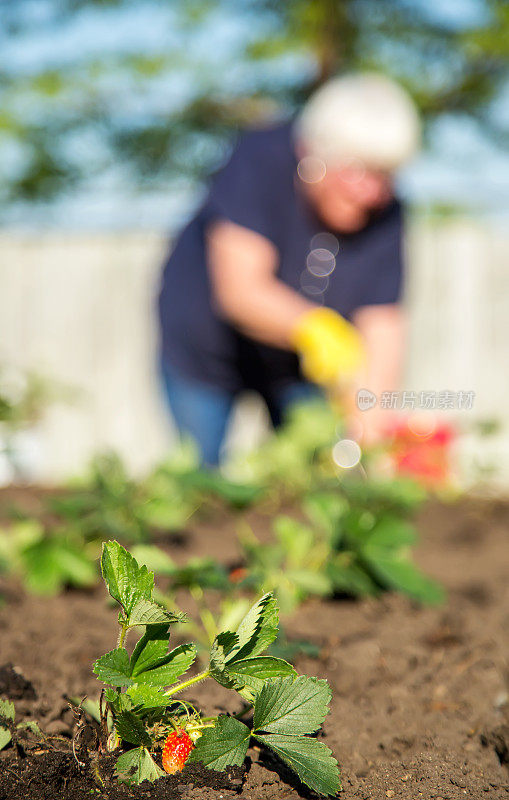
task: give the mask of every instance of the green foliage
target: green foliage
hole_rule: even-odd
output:
[[[0,454],[7,462],[12,474],[12,482],[26,483],[27,477],[27,470],[22,454],[20,458],[18,437],[20,432],[32,428],[42,417],[47,408],[58,399],[63,399],[63,393],[61,387],[57,387],[39,375],[33,372],[25,372],[0,365]],[[2,141],[1,111],[0,113],[0,148]]]
[[[127,652],[124,648],[117,648],[100,657],[95,663],[94,670],[99,679],[116,687],[128,686],[132,684],[131,675],[131,669],[129,656]]]
[[[253,584],[260,591],[273,591],[282,612],[289,613],[309,595],[327,596],[333,593],[333,585],[326,571],[327,560],[331,555],[332,549],[325,539],[316,534],[310,527],[289,516],[280,516],[275,518],[273,525],[274,537],[272,541],[262,545],[251,530],[245,528],[240,535],[240,543],[248,574]]]
[[[190,762],[199,761],[209,768],[220,771],[231,765],[239,766],[243,763],[247,753],[251,733],[248,727],[240,721],[230,717],[220,716],[213,728],[204,731],[198,742],[198,746],[192,751],[189,758]]]
[[[166,595],[156,592],[156,598],[169,614],[178,615],[177,592],[186,588],[195,601],[191,630],[204,654],[220,629],[237,626],[248,598],[274,591],[282,613],[289,613],[310,595],[328,597],[343,593],[355,596],[375,595],[385,589],[400,591],[421,602],[439,602],[444,595],[440,588],[417,570],[410,558],[416,535],[408,520],[425,498],[425,491],[411,480],[377,481],[338,473],[330,453],[338,434],[338,416],[322,400],[293,407],[283,428],[243,465],[251,469],[249,483],[233,483],[215,473],[197,471],[195,450],[187,443],[145,480],[137,483],[128,477],[120,460],[113,456],[97,458],[85,485],[49,501],[50,512],[59,516],[51,531],[30,519],[15,523],[5,534],[0,532],[0,567],[20,574],[31,592],[53,594],[66,585],[89,586],[96,580],[95,561],[100,540],[112,531],[128,541],[138,541],[133,550],[138,563],[168,578]],[[150,544],[155,511],[160,523],[183,525],[193,510],[225,502],[236,507],[256,500],[264,510],[278,511],[290,496],[298,513],[297,498],[309,522],[282,514],[274,516],[272,539],[261,544],[245,522],[238,538],[243,561],[237,577],[215,559],[195,557],[178,566],[164,551]],[[136,607],[129,608],[129,625],[164,623],[160,607],[147,599],[153,588],[147,585],[146,597],[138,597]],[[209,591],[220,592],[218,614],[212,615],[208,595]]]
[[[237,4],[219,0],[196,4],[178,0],[158,7],[159,15],[166,14],[160,30],[168,29],[168,38],[157,47],[141,41],[134,50],[130,39],[123,40],[121,24],[114,50],[78,49],[72,58],[65,47],[59,55],[58,40],[79,23],[84,9],[94,5],[97,30],[114,26],[134,9],[132,0],[69,0],[59,3],[54,1],[37,21],[38,34],[48,40],[58,34],[51,60],[19,71],[6,64],[0,73],[1,101],[0,134],[23,155],[18,166],[5,173],[3,197],[7,201],[44,199],[102,175],[119,165],[129,174],[141,176],[144,186],[160,186],[177,177],[200,178],[218,165],[238,125],[259,125],[298,105],[318,83],[340,70],[375,69],[391,74],[407,85],[429,121],[445,114],[469,115],[495,136],[507,135],[503,119],[489,112],[506,79],[509,19],[506,0],[480,0],[470,18],[459,8],[456,15],[443,13],[440,4],[412,3],[395,0],[312,0],[289,0],[283,4],[268,0],[243,0]],[[33,24],[27,0],[3,4],[0,20],[17,47],[30,47]],[[235,48],[220,55],[196,44],[213,39],[222,19],[227,17],[236,30]],[[157,87],[171,84],[180,77],[194,89],[178,104],[170,104]],[[95,146],[79,148],[72,147],[79,136],[88,136]],[[231,80],[232,62],[242,67],[236,81]],[[126,87],[136,102],[125,106]],[[292,62],[292,80],[281,65]]]
[[[278,614],[276,604],[271,594],[266,594],[246,614],[235,632],[222,632],[217,635],[211,647],[209,668],[212,676],[219,683],[228,688],[234,688],[250,701],[262,689],[265,680],[272,677],[290,675],[294,678],[296,673],[288,663],[281,659],[261,655],[278,635]]]
[[[15,709],[13,703],[0,697],[0,750],[4,748],[11,740],[12,736],[9,728],[4,722],[14,722],[15,714]]]
[[[424,576],[411,561],[411,547],[416,543],[416,530],[407,519],[409,514],[422,500],[422,496],[412,483],[404,482],[396,483],[391,487],[373,482],[362,485],[346,481],[341,488],[341,504],[336,495],[324,492],[308,499],[305,506],[317,529],[321,531],[332,549],[326,560],[326,571],[335,591],[360,596],[378,593],[382,588],[399,591],[421,602],[433,604],[444,600],[443,589],[434,581]]]
[[[434,604],[444,600],[444,592],[438,584],[421,573],[411,560],[411,548],[416,542],[416,530],[408,519],[426,497],[424,491],[413,482],[406,480],[387,482],[346,480],[332,483],[326,472],[311,479],[312,487],[303,498],[302,506],[312,525],[286,515],[275,517],[273,524],[273,538],[262,546],[251,530],[245,527],[240,534],[240,544],[250,584],[260,591],[273,591],[282,610],[289,613],[310,594],[325,597],[343,593],[355,596],[375,595],[385,589],[399,591],[420,602]]]
[[[424,489],[411,480],[378,481],[337,474],[331,458],[331,445],[338,436],[338,417],[322,402],[295,406],[286,424],[250,461],[260,467],[256,480],[259,485],[271,486],[271,503],[278,509],[290,494],[287,482],[289,474],[301,497],[302,508],[309,522],[284,514],[273,519],[273,537],[261,542],[244,522],[239,534],[241,561],[238,578],[210,559],[192,559],[179,568],[158,548],[143,546],[136,547],[136,555],[150,567],[169,578],[168,594],[158,598],[170,608],[175,606],[177,589],[188,588],[197,604],[192,623],[193,632],[206,650],[218,631],[229,624],[228,613],[249,594],[258,595],[273,592],[283,613],[290,613],[309,596],[333,597],[338,594],[357,596],[376,595],[385,589],[400,591],[420,602],[437,603],[443,599],[443,590],[418,570],[411,560],[411,550],[416,540],[415,530],[409,519],[426,497]],[[219,614],[213,617],[208,606],[207,593],[210,589],[220,591]],[[273,655],[295,654],[295,644],[280,640]],[[282,445],[286,460],[282,463],[278,456]]]
[[[323,722],[328,711],[328,704],[331,698],[331,692],[327,681],[302,675],[295,679],[289,678],[280,678],[272,680],[264,686],[259,695],[255,706],[253,723],[254,729],[268,733],[310,734],[316,732]]]
[[[180,475],[180,482],[183,487],[193,490],[199,495],[215,496],[223,501],[232,508],[243,508],[252,504],[261,497],[263,490],[259,486],[238,483],[227,479],[217,472],[212,470],[194,469]]]
[[[50,402],[55,399],[54,390],[46,380],[34,373],[24,373],[8,370],[4,367],[0,367],[0,422],[3,434],[9,435],[38,421]]]
[[[245,457],[234,462],[231,469],[243,478],[264,487],[268,493],[277,493],[286,497],[294,497],[311,488],[321,472],[324,461],[330,462],[330,449],[336,440],[339,421],[338,416],[324,400],[318,399],[293,405],[288,411],[284,425],[280,428],[257,450]]]
[[[148,541],[152,529],[173,530],[181,529],[198,505],[192,498],[186,498],[176,482],[156,480],[156,476],[151,476],[144,482],[137,482],[129,478],[120,459],[115,454],[105,454],[94,459],[89,474],[81,486],[71,489],[61,496],[50,498],[48,502],[49,510],[66,524],[79,528],[83,536],[90,540],[101,540],[109,536],[118,537],[127,542]]]
[[[25,720],[15,725],[15,706],[10,700],[0,697],[0,750],[6,747],[12,740],[15,744],[17,740],[16,732],[20,730],[28,730],[39,738],[44,738],[39,727],[38,723],[33,720]]]
[[[128,784],[137,785],[141,783],[145,780],[152,782],[163,776],[165,773],[155,762],[147,749],[143,746],[129,750],[121,755],[117,760],[115,772],[116,776],[123,782]]]
[[[101,571],[110,594],[120,605],[122,609],[119,622],[124,632],[128,629],[140,625],[159,625],[182,620],[184,616],[174,614],[164,609],[152,600],[154,581],[154,574],[148,571],[145,565],[139,566],[135,558],[117,542],[110,542],[103,546],[101,561]]]
[[[299,777],[301,781],[319,794],[328,795],[336,795],[341,788],[340,777],[336,762],[329,748],[322,742],[310,737],[286,735],[258,735],[257,740],[271,748]]]
[[[20,576],[27,590],[35,594],[45,595],[58,594],[65,586],[89,587],[97,583],[97,571],[94,563],[95,549],[86,545],[77,533],[64,530],[48,531],[37,520],[25,520],[13,524],[8,528],[0,530],[0,562],[4,569]]]
[[[254,702],[253,730],[236,720],[226,720],[222,724],[204,732],[190,758],[194,761],[202,761],[206,766],[216,769],[223,769],[228,765],[242,763],[246,753],[250,736],[270,748],[292,769],[307,786],[323,795],[335,795],[341,787],[337,763],[327,745],[307,736],[318,730],[328,712],[328,704],[330,700],[330,690],[326,681],[302,675],[298,677],[274,678],[267,680]]]
[[[129,477],[119,457],[111,453],[98,456],[93,460],[89,473],[80,485],[72,487],[63,494],[51,497],[47,501],[49,511],[69,527],[79,528],[81,535],[92,541],[102,540],[107,537],[115,537],[127,542],[149,542],[154,530],[171,531],[181,530],[196,511],[218,502],[233,508],[242,508],[258,500],[264,491],[259,487],[230,481],[215,472],[198,469],[196,455],[185,446],[172,459],[157,467],[145,480],[135,481]]]
[[[116,775],[122,781],[136,785],[144,780],[154,781],[163,774],[156,760],[156,750],[171,730],[183,728],[198,741],[189,759],[201,761],[208,767],[216,770],[244,762],[251,734],[282,757],[308,786],[324,794],[335,794],[339,787],[339,770],[328,749],[307,736],[318,729],[327,714],[330,692],[326,681],[297,675],[291,665],[279,658],[262,655],[278,633],[278,611],[272,594],[265,594],[248,610],[235,631],[227,630],[219,632],[211,645],[208,668],[204,672],[185,678],[186,674],[195,659],[196,649],[193,644],[183,644],[168,652],[171,624],[180,619],[156,604],[153,595],[154,576],[116,541],[104,543],[101,563],[103,576],[110,595],[120,606],[119,622],[120,632],[118,646],[95,661],[94,672],[107,686],[105,690],[106,708],[103,729],[108,729],[108,717],[118,739],[135,747],[120,754],[116,766]],[[189,686],[210,677],[223,686],[236,690],[254,709],[254,732],[241,721],[224,715],[214,718],[205,718],[191,705],[181,698],[181,693]],[[123,646],[134,616],[145,629],[130,656]],[[165,621],[140,622],[136,610],[142,603],[154,608]]]

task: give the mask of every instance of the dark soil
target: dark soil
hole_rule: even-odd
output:
[[[342,800],[391,798],[448,800],[509,797],[509,503],[471,499],[452,504],[429,503],[420,514],[421,544],[416,555],[421,566],[446,585],[450,598],[442,608],[420,608],[401,596],[387,595],[378,600],[309,602],[287,623],[288,635],[320,645],[320,659],[299,658],[297,670],[329,679],[333,689],[332,709],[324,727],[324,739],[341,763],[343,775]],[[102,587],[90,592],[71,591],[58,598],[33,598],[11,583],[1,589],[9,603],[0,611],[0,663],[15,665],[0,671],[0,691],[14,697],[18,719],[37,719],[50,744],[43,745],[31,734],[0,754],[0,800],[32,799],[79,800],[92,797],[118,799],[136,798],[209,800],[216,798],[249,800],[294,799],[310,795],[267,753],[251,748],[245,772],[226,776],[196,768],[133,790],[110,781],[111,759],[97,764],[105,786],[96,781],[92,767],[80,767],[69,749],[75,719],[67,703],[67,696],[97,696],[97,686],[90,663],[116,642],[116,614],[108,604]],[[195,524],[183,546],[170,551],[179,561],[193,554],[211,555],[235,562],[234,519],[219,518]],[[229,693],[210,681],[193,688],[192,697],[208,713],[239,710]],[[259,535],[268,519],[258,512],[251,520]]]

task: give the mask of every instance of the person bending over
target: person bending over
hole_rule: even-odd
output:
[[[199,445],[205,465],[218,464],[229,416],[237,394],[246,389],[257,391],[266,401],[273,424],[278,425],[288,404],[326,389],[329,395],[341,387],[351,394],[358,381],[375,393],[394,389],[398,383],[404,344],[404,317],[400,302],[402,275],[402,207],[394,192],[392,174],[415,153],[419,140],[419,120],[413,103],[401,87],[381,75],[350,74],[327,81],[311,98],[292,122],[243,133],[228,163],[214,176],[205,203],[178,238],[165,266],[159,300],[162,372],[169,404],[179,431],[192,436]],[[362,441],[373,442],[380,434],[383,415],[375,410],[363,415]]]

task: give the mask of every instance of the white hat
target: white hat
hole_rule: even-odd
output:
[[[416,108],[411,98],[401,86],[385,76],[374,73],[360,73],[346,75],[329,80],[311,96],[298,118],[296,124],[296,135],[308,154],[321,159],[327,164],[338,165],[352,159],[359,159],[365,166],[386,171],[394,170],[410,159],[418,149],[420,141],[420,122]]]

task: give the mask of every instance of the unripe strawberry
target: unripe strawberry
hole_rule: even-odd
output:
[[[186,761],[191,751],[194,747],[194,743],[185,730],[179,728],[167,736],[163,749],[162,764],[165,771],[169,774],[173,774],[182,771]]]

